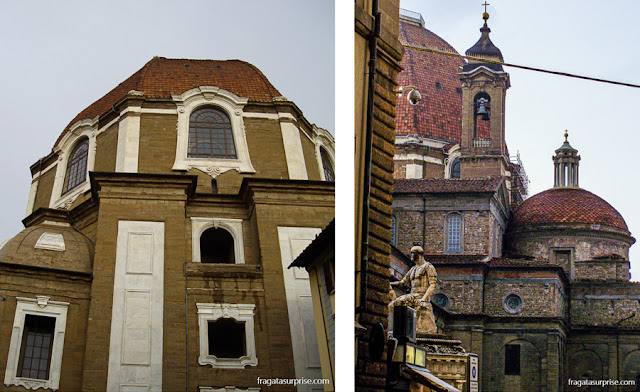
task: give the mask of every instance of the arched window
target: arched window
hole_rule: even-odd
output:
[[[212,158],[235,159],[237,158],[230,118],[223,110],[213,107],[205,107],[196,110],[190,115],[189,122],[188,157],[193,158]]]
[[[455,158],[451,164],[450,173],[450,178],[460,178],[460,160],[459,158]]]
[[[71,153],[68,160],[62,194],[63,195],[85,182],[87,171],[87,162],[89,142],[88,138],[85,138],[78,143]]]
[[[396,243],[396,236],[397,230],[396,226],[397,224],[397,220],[395,216],[392,216],[391,225],[391,243],[395,245]]]
[[[320,152],[325,179],[325,181],[335,181],[334,169],[332,163],[332,162],[327,152],[322,148],[320,148]]]
[[[234,240],[232,235],[227,230],[220,228],[209,228],[203,232],[200,238],[200,254],[202,263],[226,263],[231,264],[235,263],[235,259]]]
[[[462,249],[462,219],[459,213],[452,213],[447,218],[447,235],[446,248],[448,252],[460,252]]]
[[[491,98],[489,94],[485,92],[479,92],[474,98],[474,147],[489,147],[488,143],[490,143],[491,133]]]

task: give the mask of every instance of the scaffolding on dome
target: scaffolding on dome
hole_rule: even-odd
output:
[[[416,23],[423,27],[425,27],[425,21],[420,13],[400,8],[399,15],[401,20],[405,20]]]
[[[520,198],[517,202],[518,204],[526,199],[528,194],[528,188],[529,180],[524,166],[520,157],[519,151],[515,156],[510,156],[511,170],[511,177],[512,189],[518,194]]]

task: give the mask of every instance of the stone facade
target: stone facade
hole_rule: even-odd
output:
[[[356,320],[356,346],[355,383],[357,391],[384,391],[387,371],[385,354],[376,353],[368,345],[375,326],[386,324],[389,286],[389,268],[392,193],[394,162],[394,134],[396,110],[396,78],[401,69],[399,63],[404,51],[398,40],[399,30],[398,20],[399,0],[386,0],[375,2],[377,9],[372,9],[373,3],[363,0],[356,0],[355,5],[355,164],[355,218]],[[379,341],[385,342],[384,332],[377,328]],[[376,26],[380,26],[380,31],[376,31]]]
[[[480,369],[479,391],[571,391],[588,390],[633,391],[637,386],[590,388],[570,385],[569,380],[596,379],[635,380],[640,386],[640,285],[629,281],[629,248],[635,242],[622,216],[607,202],[578,186],[578,168],[580,157],[568,141],[568,134],[554,157],[554,188],[526,198],[527,178],[521,161],[508,156],[505,141],[504,110],[509,77],[500,65],[471,59],[460,66],[438,58],[439,54],[420,52],[407,48],[411,56],[405,57],[400,79],[418,87],[429,106],[441,111],[430,120],[422,117],[421,106],[402,106],[397,126],[393,210],[395,247],[406,253],[416,242],[425,248],[425,258],[438,270],[438,287],[432,296],[439,332],[461,341],[465,351],[478,354]],[[424,28],[424,23],[409,11],[401,21],[405,45],[443,50],[448,44]],[[500,50],[490,41],[486,15],[481,40],[465,54],[502,62]],[[481,118],[477,97],[489,99],[487,121]],[[444,90],[435,93],[427,87],[435,80]],[[438,121],[441,116],[460,122],[448,126]],[[461,103],[456,108],[455,87],[460,88]],[[399,263],[394,263],[394,274],[400,275]],[[458,78],[459,85],[452,84],[452,77]]]
[[[307,122],[295,104],[285,100],[257,69],[247,63],[154,58],[140,71],[154,69],[146,79],[129,79],[84,111],[64,131],[52,153],[32,166],[34,196],[29,203],[25,229],[0,249],[0,295],[7,301],[0,301],[0,374],[5,375],[17,299],[43,296],[69,304],[58,391],[100,391],[140,386],[149,390],[196,391],[200,388],[234,386],[241,389],[259,387],[258,378],[322,378],[312,312],[299,312],[311,305],[307,272],[294,273],[286,267],[334,217],[334,183],[321,179],[320,147],[335,157],[332,136]],[[247,104],[227,115],[242,127],[233,135],[238,158],[220,162],[194,160],[188,169],[174,169],[179,151],[176,129],[181,125],[178,95],[191,90],[203,93],[203,106],[225,105],[225,99]],[[212,360],[208,343],[211,324],[200,324],[202,304],[221,307],[223,318],[232,318],[237,306],[251,307],[250,323],[243,321],[244,358]],[[235,263],[219,264],[196,260],[192,250],[200,247],[201,238],[194,228],[198,218],[230,234],[236,251]],[[87,176],[82,184],[57,198],[52,189],[69,174],[55,176],[75,138],[87,137],[96,145],[88,151]],[[64,250],[40,249],[35,245],[43,233],[62,235]],[[248,158],[254,172],[241,166],[242,135],[246,135]],[[167,79],[183,81],[154,94],[152,87]],[[11,371],[4,380],[6,390],[23,391],[9,379],[19,377]],[[223,82],[236,78],[238,88],[229,92]],[[219,86],[208,76],[227,71]],[[186,65],[195,73],[175,74]],[[286,386],[272,386],[271,390],[288,390]],[[224,368],[214,363],[232,363]],[[158,73],[172,76],[164,80]]]

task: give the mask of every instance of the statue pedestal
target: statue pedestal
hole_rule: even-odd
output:
[[[468,356],[460,341],[443,334],[435,334],[417,333],[417,345],[426,351],[426,367],[433,375],[455,387],[462,391],[464,390],[467,378],[466,373]]]

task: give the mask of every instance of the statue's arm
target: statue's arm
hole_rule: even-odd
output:
[[[432,265],[430,265],[427,270],[427,284],[428,286],[422,298],[422,301],[429,301],[431,295],[435,290],[437,283],[437,275],[435,269]]]
[[[407,280],[408,282],[409,273],[406,273],[402,280],[394,282],[389,283],[393,286],[406,284]]]

